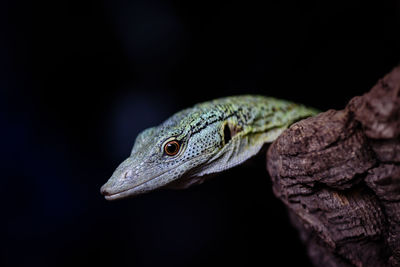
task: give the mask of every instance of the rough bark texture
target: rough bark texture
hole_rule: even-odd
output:
[[[329,110],[316,116],[296,123],[281,135],[268,149],[267,167],[273,182],[274,194],[285,203],[289,210],[291,218],[307,248],[310,258],[316,266],[400,266],[400,67],[397,67],[377,83],[368,93],[352,99],[344,110]]]

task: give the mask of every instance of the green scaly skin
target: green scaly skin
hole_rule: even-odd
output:
[[[287,128],[295,122],[318,113],[317,110],[283,100],[261,96],[244,95],[221,98],[212,101],[201,103],[177,113],[158,126],[146,129],[138,135],[130,156],[120,164],[106,184],[102,186],[101,191],[107,200],[112,200],[124,198],[148,192],[162,187],[179,188],[186,188],[194,184],[199,184],[212,174],[218,173],[242,163],[259,152],[264,144],[272,142]],[[173,156],[168,155],[164,150],[165,143],[175,139],[180,145],[179,152]]]

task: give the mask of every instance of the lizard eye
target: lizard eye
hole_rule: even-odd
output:
[[[177,141],[173,140],[168,142],[164,145],[164,151],[167,155],[172,156],[176,155],[179,151],[180,147],[180,145]]]

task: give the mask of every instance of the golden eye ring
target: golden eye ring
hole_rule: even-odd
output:
[[[168,142],[164,145],[164,152],[169,156],[173,156],[177,154],[179,152],[180,146],[179,142],[175,141],[177,140],[173,140]]]

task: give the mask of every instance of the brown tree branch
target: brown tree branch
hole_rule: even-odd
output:
[[[268,149],[267,167],[273,182],[274,194],[283,201],[290,211],[291,218],[307,248],[310,257],[316,266],[400,266],[400,67],[397,67],[377,83],[368,93],[352,99],[344,110],[329,110],[316,116],[296,123],[281,135]]]

